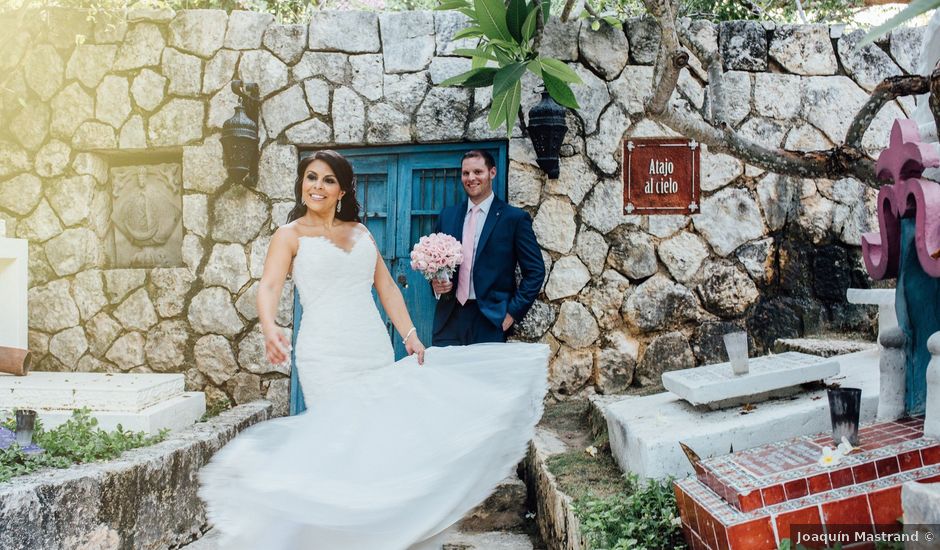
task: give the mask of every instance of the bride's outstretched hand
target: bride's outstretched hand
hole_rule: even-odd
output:
[[[417,355],[417,360],[419,365],[423,365],[424,361],[425,347],[421,342],[416,334],[412,334],[405,344],[406,350],[409,355]]]
[[[273,365],[279,365],[285,363],[289,360],[290,345],[290,341],[281,329],[277,328],[264,332],[266,357],[269,362]]]

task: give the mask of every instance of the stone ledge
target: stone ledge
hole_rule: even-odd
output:
[[[826,357],[830,357],[879,348],[877,342],[849,339],[820,337],[822,338],[801,338],[777,339],[774,344],[774,353],[793,351]]]
[[[199,471],[220,448],[247,427],[271,417],[273,405],[266,401],[256,401],[225,412],[215,418],[174,434],[159,444],[129,451],[112,461],[92,463],[61,470],[51,469],[16,478],[0,486],[0,548],[7,550],[29,550],[39,548],[161,548],[176,547],[198,537],[206,521],[204,505],[197,495]]]
[[[567,445],[550,430],[537,427],[535,436],[529,445],[529,450],[525,462],[525,479],[530,491],[534,493],[536,504],[536,518],[542,538],[549,550],[587,550],[587,544],[581,534],[580,523],[573,510],[573,502],[571,497],[561,491],[555,478],[548,468],[547,461],[549,457],[569,451]]]

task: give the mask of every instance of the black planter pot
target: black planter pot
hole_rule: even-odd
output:
[[[844,436],[852,446],[858,446],[859,442],[858,436],[860,419],[861,389],[857,388],[827,388],[832,427],[833,439],[837,446]]]

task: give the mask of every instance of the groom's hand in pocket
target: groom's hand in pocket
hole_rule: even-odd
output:
[[[450,281],[434,280],[432,282],[432,287],[435,293],[439,295],[443,295],[449,293],[453,288],[453,282]]]

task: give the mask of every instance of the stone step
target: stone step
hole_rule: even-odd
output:
[[[204,392],[186,392],[161,401],[136,412],[124,411],[92,411],[91,416],[98,420],[98,427],[106,431],[115,431],[119,424],[124,430],[144,432],[151,435],[155,435],[165,428],[174,431],[191,426],[203,416],[206,410]],[[39,408],[36,412],[45,429],[50,429],[66,422],[72,417],[72,410],[48,410]]]
[[[512,475],[501,482],[487,500],[467,514],[458,525],[460,531],[476,533],[517,529],[523,527],[525,522],[527,490],[524,482],[516,475]]]
[[[523,534],[500,532],[470,533],[455,531],[447,535],[442,546],[442,550],[533,550],[534,547],[528,536]],[[199,539],[183,547],[186,550],[220,550],[221,534],[215,530],[210,530]]]
[[[42,410],[69,410],[86,407],[93,411],[139,412],[154,405],[183,394],[185,381],[183,374],[129,374],[95,373],[32,372],[25,376],[0,375],[0,409],[24,408]]]
[[[801,338],[777,339],[774,343],[774,353],[798,352],[825,357],[830,357],[878,348],[877,342],[840,337],[841,335],[835,335]]]

